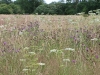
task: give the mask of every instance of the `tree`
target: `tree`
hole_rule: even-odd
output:
[[[25,12],[22,10],[21,10],[20,6],[13,3],[12,3],[8,5],[12,8],[13,14],[21,14]]]
[[[1,3],[9,4],[13,2],[10,0],[0,0],[0,4]]]
[[[8,5],[6,4],[0,4],[0,14],[12,14],[13,12],[12,8]]]
[[[35,13],[42,14],[40,13],[49,14],[56,14],[56,6],[53,4],[46,4],[38,6],[34,12]]]
[[[17,0],[16,3],[21,6],[21,8],[26,12],[24,13],[29,13],[29,14],[33,13],[36,8],[40,5],[44,3],[44,0]]]

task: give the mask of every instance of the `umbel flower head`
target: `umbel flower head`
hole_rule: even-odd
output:
[[[75,49],[71,48],[64,48],[66,49],[64,50],[75,51]]]
[[[99,39],[96,38],[94,38],[90,40],[96,41]]]
[[[63,59],[64,62],[70,62],[70,59]]]
[[[44,63],[40,63],[42,62],[38,63],[38,65],[43,66],[46,64]]]
[[[55,52],[57,52],[57,49],[54,49],[50,50],[50,53]]]

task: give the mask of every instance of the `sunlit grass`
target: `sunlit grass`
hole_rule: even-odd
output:
[[[87,17],[77,16],[55,16],[33,15],[17,15],[13,16],[13,15],[8,16],[0,15],[0,25],[0,52],[0,75],[99,75],[100,67],[100,20],[99,22],[100,17],[94,16]]]

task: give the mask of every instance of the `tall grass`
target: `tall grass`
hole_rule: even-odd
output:
[[[45,16],[35,15],[25,16],[21,15],[11,16],[13,15],[7,16],[1,15],[2,19],[0,21],[1,22],[0,29],[0,75],[99,75],[100,73],[100,23],[100,17],[94,16],[90,17],[74,16]],[[12,20],[13,17],[13,22]]]

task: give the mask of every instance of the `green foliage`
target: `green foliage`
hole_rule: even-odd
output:
[[[0,7],[0,14],[12,14],[13,13],[12,9],[9,5],[5,4],[1,4]]]
[[[75,4],[71,3],[67,3],[69,4],[66,4],[65,14],[68,15],[72,15],[76,14],[76,11]]]
[[[0,0],[0,4],[1,3],[9,4],[13,2],[10,0]]]
[[[17,4],[21,6],[21,8],[26,12],[24,13],[29,13],[29,14],[33,13],[36,8],[40,5],[43,4],[43,0],[17,0],[16,3]]]
[[[34,13],[42,14],[40,13],[49,14],[56,14],[56,10],[55,12],[56,8],[56,6],[52,4],[48,5],[49,4],[45,4],[43,5],[39,5],[41,6],[37,7]]]
[[[16,5],[12,3],[13,4],[6,5],[8,4],[0,4],[0,14],[22,14],[23,12],[20,7],[21,6]]]
[[[0,6],[2,6],[2,4],[3,4],[7,4],[7,6],[5,5],[5,7],[0,7],[0,14],[13,14],[11,13],[16,14],[24,14],[22,13],[29,14],[35,13],[42,14],[49,14],[54,15],[52,14],[63,15],[73,15],[81,12],[85,12],[85,14],[88,14],[89,11],[92,10],[100,9],[100,1],[98,0],[93,0],[95,1],[89,0],[90,1],[82,0],[81,2],[78,0],[77,0],[73,2],[70,1],[72,0],[66,0],[66,3],[64,3],[64,0],[59,0],[59,2],[53,2],[49,4],[47,4],[43,1],[45,0],[17,0],[13,2],[10,0],[0,0]]]
[[[9,4],[10,7],[12,8],[13,14],[21,14],[25,11],[23,9],[22,11],[19,5],[16,5],[12,3],[13,4]]]

